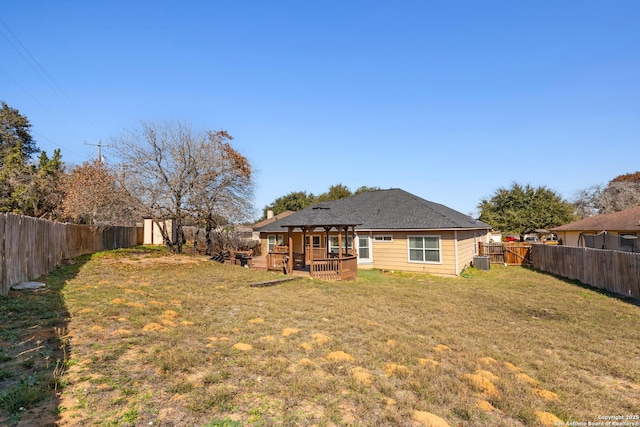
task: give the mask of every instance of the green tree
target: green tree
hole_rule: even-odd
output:
[[[30,132],[31,125],[26,116],[20,114],[19,110],[9,107],[4,101],[0,101],[0,158],[7,156],[12,148],[19,147],[25,159],[30,159],[32,155],[40,151],[36,146]]]
[[[573,221],[577,219],[574,213],[574,207],[568,202],[564,200],[554,191],[544,186],[535,187],[513,183],[510,188],[499,188],[490,199],[482,199],[478,206],[480,213],[480,220],[489,224],[505,233],[512,233],[522,235],[529,229],[546,229]]]
[[[355,190],[353,194],[355,195],[366,192],[373,191],[381,190],[381,188],[376,186],[371,187],[367,186],[362,186]]]
[[[49,158],[46,152],[41,152],[37,164],[28,163],[19,143],[10,148],[4,157],[0,171],[0,211],[26,215],[36,217],[47,217],[54,220],[57,216],[59,203],[64,192],[62,182],[64,175],[64,169],[61,157],[60,150],[55,150],[53,158]]]
[[[307,193],[303,191],[294,191],[278,198],[274,202],[263,209],[263,215],[262,219],[264,219],[268,216],[266,214],[268,210],[272,210],[275,216],[288,210],[294,211],[298,211],[310,206],[315,203],[316,197],[311,193]]]
[[[325,201],[339,200],[340,199],[349,197],[353,195],[349,188],[344,185],[340,183],[331,186],[327,192],[322,194],[318,196],[317,200],[318,202]]]

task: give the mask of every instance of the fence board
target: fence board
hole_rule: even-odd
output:
[[[591,286],[625,296],[640,299],[640,254],[634,253],[578,247],[539,245],[533,245],[532,250],[533,265],[536,269],[581,282]]]
[[[479,255],[484,256],[489,256],[491,264],[524,265],[530,265],[531,263],[530,252],[531,244],[527,243],[487,243],[481,242],[479,245]]]
[[[65,260],[89,253],[132,246],[140,244],[138,227],[111,227],[107,229],[101,230],[94,227],[60,223],[12,214],[0,214],[0,295],[6,295],[12,285],[39,277],[54,270]]]

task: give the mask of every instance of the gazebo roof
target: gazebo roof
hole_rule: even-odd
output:
[[[333,208],[333,204],[329,203],[321,203],[300,211],[295,214],[281,220],[277,223],[282,227],[305,228],[328,227],[334,227],[338,228],[348,226],[354,226],[362,224],[362,220],[355,214],[342,212]]]

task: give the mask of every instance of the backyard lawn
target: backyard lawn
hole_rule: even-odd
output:
[[[137,248],[85,256],[42,279],[49,286],[45,292],[14,292],[8,297],[0,297],[0,425],[259,426],[301,425],[316,426],[484,426],[553,425],[560,422],[598,422],[609,416],[631,417],[640,416],[640,306],[526,268],[493,266],[490,273],[471,269],[460,278],[361,270],[356,282],[325,282],[301,279],[256,289],[248,284],[282,277],[276,274],[216,263],[200,257],[166,255],[165,251]]]

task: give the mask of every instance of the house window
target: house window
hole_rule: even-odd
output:
[[[372,263],[371,244],[371,238],[368,236],[357,236],[358,244],[358,261],[365,263]]]
[[[314,235],[313,238],[313,246],[314,248],[318,248],[322,247],[320,245],[321,239],[319,235]],[[309,237],[311,236],[305,236],[305,246],[308,246],[309,244]]]
[[[283,244],[283,235],[269,235],[267,236],[268,246],[268,252],[272,252],[273,251],[275,246],[276,246],[276,241],[278,246],[282,246]]]
[[[440,263],[441,261],[440,236],[409,236],[408,240],[409,262]]]
[[[338,252],[338,236],[330,236],[329,239],[329,252],[339,253]],[[347,244],[346,248],[351,249],[352,249],[353,245],[353,243],[352,236],[347,236],[346,242],[344,237],[344,235],[342,239],[343,251],[345,248],[345,243]]]
[[[379,235],[373,237],[374,242],[393,242],[393,236],[389,235]]]
[[[633,249],[635,245],[636,237],[635,233],[625,233],[619,235],[619,243],[620,247],[629,248]]]

